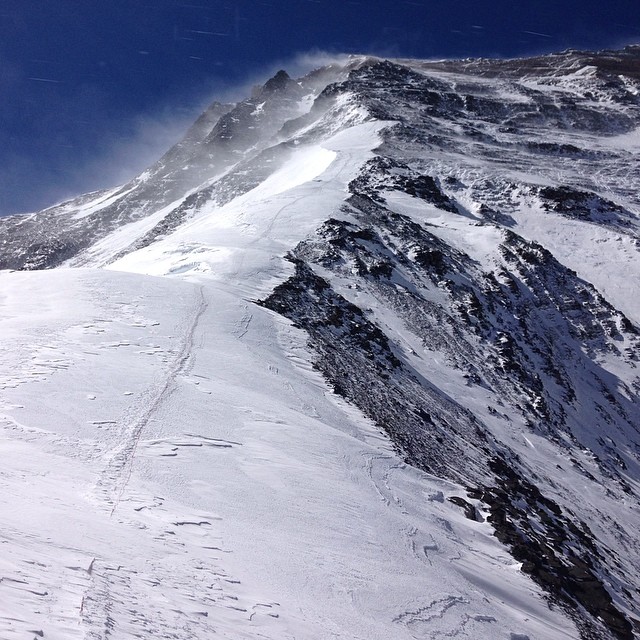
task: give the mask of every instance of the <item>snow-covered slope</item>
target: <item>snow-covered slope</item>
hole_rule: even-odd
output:
[[[389,61],[356,56],[295,81],[282,71],[238,105],[212,105],[181,142],[145,173],[120,189],[89,195],[40,213],[1,220],[0,327],[0,447],[5,463],[0,474],[0,638],[17,638],[508,638],[635,638],[639,633],[640,515],[639,224],[640,47],[617,52],[571,53],[519,61]]]

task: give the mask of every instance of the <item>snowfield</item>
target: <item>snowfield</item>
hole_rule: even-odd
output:
[[[404,465],[381,432],[327,389],[320,376],[309,368],[303,335],[273,314],[249,304],[230,287],[98,269],[2,274],[2,456],[5,461],[2,472],[1,638],[14,639],[40,632],[52,639],[119,637],[188,638],[388,638],[441,637],[462,628],[476,637],[504,637],[519,633],[538,638],[576,637],[570,623],[548,609],[538,590],[494,538],[489,524],[469,522],[445,497],[464,494],[461,488]]]
[[[165,239],[110,263],[108,268],[157,275],[182,275],[197,279],[201,273],[208,278],[226,282],[233,281],[237,287],[245,288],[245,295],[258,299],[272,290],[274,283],[284,280],[285,275],[282,256],[315,229],[330,213],[338,211],[346,196],[346,188],[361,166],[371,155],[371,149],[380,143],[377,133],[385,124],[374,122],[352,127],[330,138],[320,146],[296,148],[289,160],[257,187],[221,207],[204,207],[193,220]],[[103,247],[111,241],[109,237],[101,243]],[[270,276],[264,284],[260,285],[266,274]]]

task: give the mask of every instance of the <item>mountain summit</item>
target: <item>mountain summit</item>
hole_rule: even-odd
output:
[[[126,185],[82,196],[41,212],[0,219],[0,325],[4,336],[0,404],[4,454],[0,575],[0,636],[83,638],[380,638],[630,639],[640,637],[640,373],[640,162],[640,46],[617,51],[569,52],[527,59],[428,61],[353,56],[294,80],[282,70],[238,104],[214,103],[160,160]]]

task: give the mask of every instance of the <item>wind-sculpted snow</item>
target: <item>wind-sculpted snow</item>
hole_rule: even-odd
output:
[[[640,540],[637,529],[640,506],[640,163],[640,47],[620,51],[570,52],[521,60],[422,61],[351,57],[294,80],[281,71],[237,105],[212,104],[179,144],[128,185],[84,196],[40,213],[0,220],[0,267],[39,273],[0,273],[4,364],[0,371],[1,482],[0,635],[4,637],[124,638],[421,638],[629,640],[640,636]]]

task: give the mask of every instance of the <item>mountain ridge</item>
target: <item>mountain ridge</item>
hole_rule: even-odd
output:
[[[236,335],[243,340],[259,310],[269,322],[288,321],[305,342],[304,366],[321,376],[328,388],[383,434],[404,464],[460,488],[446,500],[470,526],[490,526],[496,539],[576,630],[566,637],[631,639],[639,635],[640,547],[634,526],[640,507],[640,375],[640,306],[637,298],[640,198],[640,46],[617,51],[565,53],[520,60],[438,61],[393,60],[356,56],[293,80],[282,70],[238,105],[212,104],[181,141],[151,168],[122,188],[85,196],[37,214],[1,219],[0,269],[69,271],[68,267],[154,276],[196,285],[212,300],[236,296],[245,311]],[[434,623],[469,595],[451,598],[435,617],[409,610],[393,619],[413,637],[454,631],[462,637],[496,637],[468,612],[451,628]],[[392,471],[387,470],[380,494],[385,505]],[[126,453],[133,469],[136,447]]]

